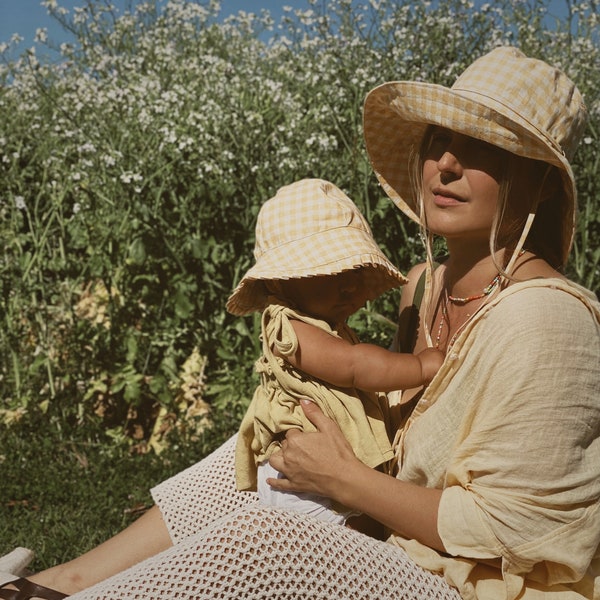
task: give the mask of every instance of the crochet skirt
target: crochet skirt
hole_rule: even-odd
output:
[[[164,482],[152,490],[153,497],[160,509],[173,541],[171,548],[73,596],[71,600],[230,599],[308,599],[389,600],[393,599],[436,600],[459,600],[460,596],[442,577],[421,569],[398,547],[371,538],[345,527],[314,520],[307,516],[257,505],[255,492],[238,492],[235,486],[233,461],[235,445],[235,436],[200,462]]]

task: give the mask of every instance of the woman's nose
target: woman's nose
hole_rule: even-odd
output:
[[[449,148],[442,155],[437,161],[438,170],[443,174],[449,174],[459,176],[462,174],[462,165],[458,157],[457,152]]]

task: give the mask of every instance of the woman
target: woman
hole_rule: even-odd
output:
[[[78,598],[190,597],[195,598],[287,597],[400,598],[600,598],[600,307],[591,293],[561,277],[559,270],[567,258],[574,229],[575,186],[569,161],[584,128],[585,110],[579,92],[563,73],[512,48],[497,48],[470,66],[451,89],[415,82],[388,83],[373,90],[366,98],[364,120],[367,151],[386,194],[410,217],[422,223],[430,244],[432,235],[445,237],[449,255],[436,270],[433,260],[411,271],[401,302],[402,323],[415,305],[420,319],[417,332],[397,335],[404,351],[407,339],[417,352],[430,344],[446,351],[445,364],[422,394],[414,390],[402,398],[401,407],[415,406],[396,436],[397,474],[394,478],[366,467],[356,459],[335,424],[308,401],[304,412],[319,430],[315,433],[290,432],[271,464],[287,478],[269,481],[275,489],[320,493],[381,521],[391,532],[389,543],[376,541],[340,526],[318,523],[305,516],[253,506],[254,495],[235,492],[230,464],[233,443],[153,491],[158,506],[118,537],[81,558],[32,578],[42,585],[71,592],[149,556],[148,560],[73,597]],[[422,304],[419,291],[422,272],[426,288]],[[27,598],[1,591],[0,598]]]

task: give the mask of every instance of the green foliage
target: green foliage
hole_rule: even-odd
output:
[[[600,212],[597,204],[600,121],[598,2],[567,3],[568,19],[554,20],[547,1],[497,1],[476,7],[466,0],[420,3],[386,0],[364,4],[342,0],[312,3],[312,10],[289,12],[275,28],[270,14],[239,15],[218,23],[218,5],[174,0],[168,3],[139,2],[121,16],[106,2],[91,0],[70,15],[51,0],[47,8],[72,33],[73,43],[62,47],[57,61],[38,56],[42,43],[14,59],[6,47],[0,75],[0,246],[0,419],[15,420],[25,411],[45,414],[55,430],[65,423],[87,425],[100,419],[116,440],[149,440],[161,409],[180,421],[186,407],[181,405],[182,366],[196,347],[208,361],[199,394],[235,424],[240,418],[256,383],[252,365],[258,354],[258,319],[235,319],[223,309],[228,294],[251,263],[255,221],[259,206],[281,186],[304,177],[321,177],[335,182],[353,198],[368,218],[376,238],[393,261],[405,271],[423,257],[416,228],[395,209],[377,186],[362,144],[361,107],[366,91],[388,79],[415,79],[450,84],[471,60],[503,42],[562,66],[578,83],[590,108],[590,125],[574,165],[579,184],[581,216],[569,275],[595,290],[600,280]],[[391,337],[385,322],[393,321],[398,296],[389,294],[353,319],[360,338],[385,344]]]

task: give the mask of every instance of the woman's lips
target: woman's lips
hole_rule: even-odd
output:
[[[441,207],[447,207],[456,206],[464,203],[465,201],[453,194],[446,190],[440,189],[434,189],[433,192],[433,199],[436,206]]]

